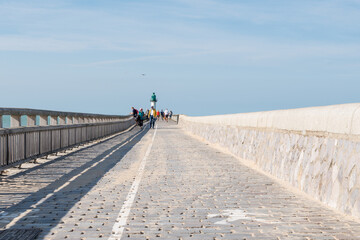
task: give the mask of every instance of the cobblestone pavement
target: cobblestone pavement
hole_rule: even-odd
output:
[[[42,229],[42,234],[37,238],[56,239],[80,239],[84,235],[82,231],[86,231],[86,235],[96,238],[105,235],[109,235],[112,226],[109,220],[109,212],[113,211],[117,214],[117,206],[122,204],[124,197],[120,193],[127,192],[132,182],[133,174],[137,169],[137,161],[142,155],[142,146],[146,141],[138,141],[146,134],[147,128],[142,131],[138,128],[125,132],[113,138],[89,147],[85,146],[73,153],[58,157],[52,156],[47,159],[38,160],[41,164],[34,165],[33,163],[25,164],[21,170],[13,169],[5,176],[0,177],[0,227],[9,229],[36,228]],[[17,221],[12,226],[11,221]],[[122,176],[118,180],[116,176]],[[126,154],[131,151],[130,155]]]
[[[39,166],[33,170],[29,170],[3,178],[0,187],[0,196],[3,213],[0,217],[2,227],[7,226],[12,219],[64,184],[70,183],[39,204],[8,228],[28,228],[32,227],[44,229],[39,239],[108,239],[114,230],[113,226],[124,212],[120,211],[128,200],[128,193],[137,190],[122,236],[122,239],[360,239],[360,223],[352,220],[300,195],[294,193],[275,181],[242,164],[234,157],[218,150],[186,134],[174,124],[159,121],[157,130],[151,129],[140,132],[138,128],[105,142]],[[152,147],[141,179],[138,170],[151,143]],[[135,133],[140,134],[131,141],[103,160],[110,153]],[[95,167],[80,175],[82,171],[98,161],[102,161]],[[132,184],[139,180],[138,190]],[[156,131],[156,135],[152,143],[152,137]]]

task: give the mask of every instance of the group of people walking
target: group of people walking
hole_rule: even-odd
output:
[[[146,110],[145,114],[142,107],[138,110],[133,107],[132,108],[132,114],[133,116],[136,120],[137,125],[138,125],[142,128],[144,119],[145,120],[149,120],[150,122],[150,128],[152,127],[154,128],[155,127],[155,123],[157,119],[160,119],[164,121],[167,121],[172,118],[173,113],[170,109],[170,112],[168,109],[162,110],[160,112],[156,110],[152,105],[151,108]]]

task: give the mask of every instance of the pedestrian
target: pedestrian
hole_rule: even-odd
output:
[[[145,113],[145,116],[146,120],[149,120],[148,113],[149,115],[149,109],[147,109]]]
[[[169,112],[168,109],[165,109],[164,113],[165,117],[165,119],[168,123]]]
[[[161,118],[163,121],[165,117],[163,109],[162,109],[160,113],[161,114]]]
[[[137,123],[142,129],[144,117],[144,113],[142,108],[140,108],[140,110],[138,114],[137,121]]]
[[[136,118],[138,114],[138,110],[133,107],[132,108],[132,114],[134,118]]]
[[[160,116],[160,112],[158,110],[156,116],[157,114],[157,118],[161,117]]]
[[[172,118],[173,113],[171,109],[170,111],[170,119],[172,119]]]
[[[150,120],[150,128],[153,127],[154,129],[156,119],[157,113],[153,106],[151,106],[151,108],[148,114],[148,116]]]

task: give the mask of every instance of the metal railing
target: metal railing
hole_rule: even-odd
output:
[[[44,126],[18,128],[8,129],[0,129],[0,170],[15,166],[25,162],[76,146],[81,144],[101,138],[120,132],[130,127],[136,123],[133,117],[126,116],[122,116],[123,119],[119,121],[98,123],[74,124],[70,125]]]
[[[0,128],[8,128],[21,127],[38,126],[59,125],[70,124],[91,123],[108,122],[112,122],[120,120],[124,118],[124,116],[114,115],[95,114],[87,113],[65,112],[44,110],[32,109],[10,108],[0,108]]]

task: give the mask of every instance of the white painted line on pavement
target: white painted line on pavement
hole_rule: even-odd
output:
[[[67,186],[76,179],[83,174],[96,166],[100,163],[104,161],[109,157],[115,152],[125,145],[130,142],[137,136],[144,131],[145,128],[131,138],[115,149],[108,154],[100,160],[82,171],[78,174],[73,177],[61,186],[56,189],[51,193],[48,194],[37,202],[37,203],[30,206],[31,207],[24,212],[23,212],[13,219],[12,220],[11,222],[6,225],[5,229],[7,229],[13,226],[22,218],[35,209],[41,204],[58,192]]]
[[[157,130],[157,126],[156,128],[150,144],[151,145],[149,145],[144,157],[141,162],[138,171],[137,175],[132,185],[124,203],[119,213],[115,223],[113,226],[111,235],[108,240],[120,240],[122,236],[129,214],[140,184],[144,171],[146,164],[147,159],[150,154],[151,150]]]

